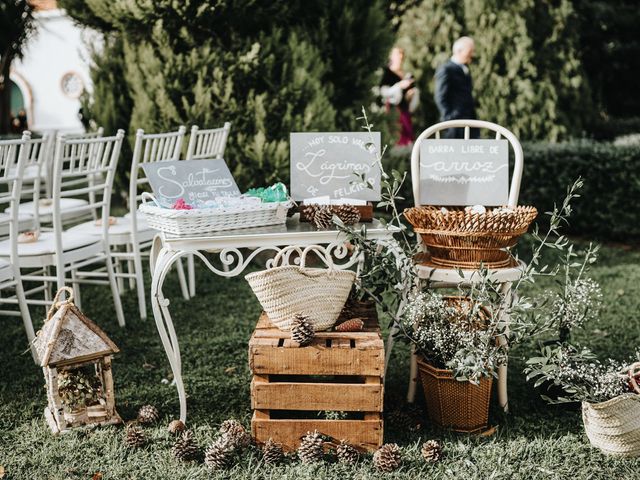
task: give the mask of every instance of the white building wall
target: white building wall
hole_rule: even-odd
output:
[[[67,86],[77,86],[81,83],[82,89],[90,92],[92,87],[89,74],[90,56],[89,48],[99,48],[101,41],[99,34],[89,29],[79,27],[61,9],[34,12],[37,25],[36,32],[28,42],[22,60],[13,61],[11,78],[21,88],[27,109],[29,129],[38,132],[55,130],[69,132],[78,132],[84,130],[78,115],[80,108],[79,89],[64,93],[62,81],[66,74],[74,74],[78,82],[67,82]]]

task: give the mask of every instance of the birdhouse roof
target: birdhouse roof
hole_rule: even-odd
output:
[[[42,328],[38,333],[34,342],[40,365],[44,367],[62,363],[70,363],[82,361],[117,353],[119,349],[109,338],[104,331],[88,318],[72,303],[64,303],[50,319],[46,320]]]

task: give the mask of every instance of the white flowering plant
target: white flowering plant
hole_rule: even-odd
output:
[[[635,361],[640,360],[640,349],[636,354],[637,359],[624,362],[608,359],[602,362],[587,348],[578,347],[567,343],[542,346],[540,356],[529,358],[525,372],[528,380],[534,382],[535,388],[544,384],[556,386],[563,394],[553,397],[541,395],[543,399],[550,403],[585,402],[597,403],[605,401],[626,393],[633,393],[634,391],[629,382],[629,366]]]
[[[431,290],[423,292],[413,292],[400,320],[400,324],[403,337],[411,342],[428,363],[437,368],[452,370],[456,380],[478,383],[481,378],[495,374],[495,367],[506,363],[507,351],[504,344],[496,340],[496,332],[501,329],[496,316],[491,314],[489,309],[464,297],[446,297]]]

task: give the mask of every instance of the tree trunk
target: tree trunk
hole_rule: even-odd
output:
[[[5,135],[10,133],[11,125],[11,92],[10,69],[12,61],[12,56],[6,51],[2,56],[2,60],[0,63],[2,70],[0,74],[1,79],[0,84],[0,135]]]

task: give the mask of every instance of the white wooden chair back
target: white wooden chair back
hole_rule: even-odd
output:
[[[31,134],[29,131],[24,131],[21,139],[9,140],[0,141],[0,211],[10,207],[10,212],[2,221],[5,230],[7,222],[10,241],[10,261],[12,265],[18,265],[19,261],[17,243],[17,237],[19,233],[19,205],[21,197],[22,183],[26,163],[29,153],[29,145]]]
[[[200,130],[196,124],[192,127],[186,155],[186,160],[195,159],[219,159],[223,158],[225,149],[231,126],[230,122],[225,122],[222,128]]]
[[[151,134],[145,134],[143,129],[137,130],[132,160],[130,176],[130,189],[129,193],[130,205],[130,211],[134,224],[134,232],[137,227],[136,214],[138,204],[141,200],[142,193],[147,190],[148,181],[142,168],[144,164],[164,161],[179,160],[182,149],[182,144],[186,131],[186,126],[180,126],[178,130],[170,132]]]
[[[80,140],[90,140],[102,138],[104,134],[104,129],[101,127],[96,130],[97,131],[80,133],[59,133],[56,138],[64,140],[63,144],[62,154],[63,169],[67,168],[66,164],[71,161],[72,157],[75,161],[79,161],[76,157],[78,153],[74,148],[74,144],[69,142]],[[56,143],[52,146],[50,158],[51,162],[50,166],[51,170],[51,178],[53,178],[54,164],[54,160]],[[86,184],[91,180],[78,178],[66,181],[74,183],[68,186]],[[63,190],[67,185],[62,184]]]
[[[108,244],[108,220],[110,209],[113,184],[117,165],[124,136],[124,130],[119,130],[115,136],[74,139],[59,137],[56,144],[54,159],[53,192],[53,224],[56,240],[56,247],[59,252],[63,252],[61,235],[63,230],[61,199],[68,198],[89,197],[88,204],[75,208],[77,214],[96,212],[98,217],[102,219],[103,237]],[[81,183],[82,178],[89,180]]]
[[[497,124],[485,121],[477,120],[451,120],[436,124],[428,128],[419,135],[416,140],[413,147],[411,157],[411,171],[414,201],[415,206],[421,205],[420,178],[420,146],[423,141],[431,138],[440,139],[440,131],[452,128],[464,128],[464,140],[470,140],[470,129],[473,128],[488,130],[494,133],[494,139],[506,139],[509,143],[514,153],[514,165],[508,195],[508,207],[517,207],[519,195],[523,168],[523,149],[518,139],[512,132]]]

